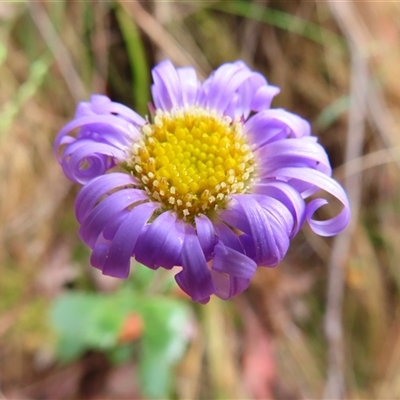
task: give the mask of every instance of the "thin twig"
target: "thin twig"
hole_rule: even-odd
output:
[[[344,288],[344,268],[349,251],[352,237],[358,218],[361,193],[361,175],[346,173],[344,185],[348,195],[352,210],[352,220],[347,230],[335,238],[328,267],[328,282],[327,305],[325,324],[325,331],[328,342],[328,374],[324,397],[330,399],[338,399],[345,398],[345,387],[344,376],[345,352],[343,342],[342,311]],[[364,138],[365,113],[366,106],[365,102],[368,80],[366,60],[361,56],[357,50],[353,48],[352,55],[352,76],[351,105],[349,113],[349,126],[347,136],[346,153],[345,162],[352,161],[359,164]],[[356,169],[361,170],[361,166],[357,165]]]
[[[378,86],[370,84],[369,91],[367,98],[368,110],[368,117],[369,119],[380,135],[383,142],[386,147],[386,151],[390,153],[390,157],[396,162],[398,168],[400,168],[400,159],[398,156],[398,148],[396,148],[397,143],[394,143],[392,138],[397,137],[397,127],[392,114],[389,110],[387,106],[382,92]]]
[[[106,92],[106,85],[109,62],[109,44],[110,40],[109,35],[109,25],[107,16],[108,10],[109,12],[107,3],[101,3],[97,4],[96,0],[92,0],[94,18],[95,22],[91,39],[91,43],[93,52],[94,62],[93,88],[95,93],[102,93]]]
[[[176,64],[183,66],[191,65],[196,69],[199,75],[204,77],[204,72],[200,65],[198,65],[197,61],[187,52],[182,47],[158,22],[155,18],[142,7],[140,3],[135,1],[127,2],[119,0],[119,4],[123,7],[134,20],[135,22],[148,36],[165,54],[168,57]]]
[[[345,350],[343,340],[342,310],[344,291],[345,264],[349,252],[352,236],[357,223],[361,198],[361,174],[351,174],[346,171],[344,185],[347,192],[352,209],[352,219],[349,227],[340,235],[335,238],[328,267],[328,281],[327,304],[325,319],[325,332],[328,344],[328,361],[327,380],[324,392],[324,399],[344,399],[346,395],[344,371],[345,367]],[[330,0],[329,4],[348,41],[350,46],[352,62],[351,73],[351,85],[349,119],[345,158],[346,170],[350,161],[361,164],[361,158],[364,140],[366,115],[366,102],[369,82],[368,69],[368,61],[365,54],[365,43],[363,32],[363,27],[359,22],[357,15],[352,3],[340,3]],[[357,165],[356,169],[361,170],[361,165]]]
[[[386,165],[390,163],[396,163],[398,166],[400,163],[400,147],[391,147],[389,148],[381,149],[367,154],[352,160],[346,163],[335,169],[335,177],[340,180],[347,179],[348,177],[362,173],[367,170],[375,167],[380,166]]]

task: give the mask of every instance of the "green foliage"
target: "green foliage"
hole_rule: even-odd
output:
[[[311,22],[297,16],[275,9],[264,6],[256,2],[238,1],[223,1],[211,4],[210,8],[216,9],[228,13],[266,23],[286,31],[300,35],[316,43],[324,45],[329,42],[331,46],[334,45],[341,49],[343,48],[345,44],[342,38],[331,31]]]
[[[141,303],[141,310],[145,323],[145,329],[141,353],[142,359],[140,366],[140,376],[144,391],[149,397],[156,398],[164,397],[172,377],[173,367],[175,363],[179,360],[184,351],[187,339],[187,334],[185,331],[188,325],[188,310],[180,302],[170,299],[160,298],[155,297]]]
[[[138,358],[143,395],[153,398],[166,397],[170,391],[173,367],[182,356],[189,337],[185,334],[189,321],[189,310],[185,303],[165,296],[147,297],[127,284],[114,294],[105,294],[78,292],[69,292],[58,298],[53,305],[51,313],[51,322],[60,335],[57,350],[57,358],[63,362],[70,362],[77,359],[85,352],[89,350],[95,350],[104,351],[113,362],[123,362],[128,360],[132,353],[132,343],[122,344],[119,340],[124,324],[128,316],[132,314],[139,315],[143,321],[144,328],[139,346]]]
[[[343,115],[347,112],[350,106],[350,99],[348,95],[344,95],[334,101],[321,111],[315,122],[316,129],[325,130],[333,124]]]
[[[21,85],[19,89],[9,101],[3,106],[3,110],[0,114],[0,136],[8,131],[12,123],[25,103],[34,96],[43,82],[50,66],[50,55],[45,54],[33,62],[30,67],[29,75],[26,81]],[[0,59],[2,56],[0,53]]]
[[[122,8],[118,7],[116,13],[119,24],[125,43],[133,80],[133,96],[135,100],[137,112],[142,115],[146,114],[147,110],[147,105],[150,100],[149,93],[150,80],[149,79],[149,67],[147,62],[143,44],[135,24],[129,16]]]

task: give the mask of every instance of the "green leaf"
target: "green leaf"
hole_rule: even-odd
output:
[[[85,338],[85,331],[88,325],[88,320],[87,316],[92,314],[92,310],[96,305],[95,300],[82,293],[69,293],[58,298],[53,305],[51,312],[51,322],[60,335],[57,350],[57,355],[60,360],[64,362],[68,362],[77,358],[86,350],[87,346]]]
[[[127,315],[134,307],[134,302],[131,294],[128,296],[122,296],[119,294],[113,296],[96,294],[71,292],[64,295],[57,299],[53,306],[51,314],[51,320],[60,337],[58,349],[58,357],[63,361],[70,361],[75,359],[81,355],[85,350],[93,349],[106,351],[116,347],[118,336],[124,321]]]
[[[137,343],[125,343],[127,344],[120,345],[112,349],[108,352],[108,356],[112,364],[122,364],[127,362],[132,358],[136,344]]]
[[[139,263],[135,262],[130,275],[129,281],[131,281],[136,289],[143,291],[149,287],[152,283],[154,279],[155,275],[155,271]]]
[[[87,349],[86,345],[83,341],[77,340],[74,336],[61,335],[58,341],[56,349],[56,353],[58,360],[62,363],[67,363],[72,362],[80,358],[84,354]]]
[[[140,363],[140,372],[143,394],[151,398],[163,398],[167,397],[170,391],[173,366],[182,356],[188,341],[187,329],[189,321],[189,310],[185,303],[166,298],[152,298],[143,303],[141,308],[143,317],[145,322],[145,328]]]
[[[183,354],[189,338],[187,333],[190,316],[190,310],[187,304],[181,301],[164,297],[150,297],[139,296],[129,287],[123,287],[120,291],[112,295],[72,292],[67,293],[56,300],[52,308],[51,320],[60,337],[57,349],[57,355],[60,360],[65,362],[72,361],[78,358],[87,350],[91,349],[105,351],[114,362],[124,362],[130,358],[134,347],[130,344],[118,345],[118,338],[125,320],[129,313],[136,312],[142,316],[144,323],[144,333],[140,344],[139,359],[141,384],[144,396],[151,398],[166,398],[171,390],[172,372],[174,366]]]

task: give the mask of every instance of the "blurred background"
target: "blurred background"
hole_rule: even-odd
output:
[[[325,1],[261,1],[64,1],[0,1],[0,399],[125,399],[154,398],[191,399],[264,399],[357,398],[386,399],[400,398],[400,194],[399,187],[400,2]],[[77,101],[87,100],[91,93],[104,93],[146,115],[152,66],[167,57],[178,66],[193,65],[203,79],[223,62],[241,59],[266,76],[269,82],[282,88],[272,106],[283,107],[308,119],[329,155],[336,178],[346,187],[352,206],[353,221],[346,232],[336,238],[319,238],[306,227],[293,241],[288,255],[276,269],[259,269],[246,293],[226,303],[215,298],[206,306],[192,304],[176,287],[171,272],[153,271],[133,264],[131,277],[125,282],[103,277],[89,265],[89,250],[78,240],[73,204],[79,187],[68,182],[54,158],[51,147],[56,133],[73,115]]]

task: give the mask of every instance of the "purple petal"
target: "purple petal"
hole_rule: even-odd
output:
[[[209,218],[204,215],[200,215],[195,218],[195,222],[197,234],[200,243],[204,254],[207,260],[211,258],[214,248],[216,241],[216,239],[213,225]]]
[[[94,206],[102,197],[110,192],[123,186],[134,186],[137,182],[131,175],[120,173],[111,173],[111,174],[100,176],[87,183],[81,190],[78,195],[75,202],[75,211],[78,222],[81,223],[86,219]]]
[[[232,276],[228,276],[213,270],[211,270],[212,279],[216,287],[216,291],[215,295],[224,300],[228,300],[228,299],[241,293],[246,289],[247,289],[250,283],[250,279],[237,278]]]
[[[228,227],[224,222],[220,221],[215,221],[214,223],[214,227],[217,234],[218,238],[224,245],[233,249],[239,252],[243,252],[243,249],[241,245],[237,234],[234,233],[231,228]]]
[[[200,86],[195,69],[191,67],[185,67],[183,68],[177,68],[176,72],[177,72],[181,87],[183,106],[187,107],[195,104]]]
[[[275,219],[281,230],[283,235],[287,237],[291,236],[294,229],[295,225],[294,217],[290,211],[284,204],[272,197],[259,195],[252,195],[257,201],[264,209],[267,215],[271,218]],[[274,231],[275,235],[279,232]]]
[[[106,171],[115,165],[115,160],[123,160],[126,156],[125,152],[106,144],[98,143],[88,140],[79,140],[68,145],[64,151],[61,163],[64,173],[71,180],[83,184],[96,177],[105,174]]]
[[[171,110],[174,107],[187,107],[195,104],[197,97],[198,90],[200,86],[195,70],[191,67],[179,68],[176,69],[169,60],[166,60],[157,65],[152,72],[154,83],[152,86],[152,93],[154,102],[157,108],[167,111]]]
[[[330,219],[325,221],[321,221],[313,220],[312,217],[317,209],[328,203],[325,199],[315,199],[310,202],[307,206],[306,214],[306,218],[312,230],[316,233],[322,236],[333,236],[343,231],[347,226],[350,220],[350,212],[348,206],[344,208],[341,212],[334,217]]]
[[[95,245],[92,252],[90,259],[90,264],[94,267],[100,270],[102,270],[109,250],[110,245],[108,241],[100,240]]]
[[[79,117],[64,126],[56,137],[54,148],[56,156],[64,171],[67,177],[73,181],[83,184],[94,178],[103,174],[118,163],[123,161],[127,158],[126,150],[129,145],[139,137],[139,131],[131,124],[118,117],[111,115],[106,116],[93,114],[88,116]],[[69,133],[79,127],[81,128],[76,137],[70,136]]]
[[[225,113],[233,118],[237,118],[243,116],[246,120],[250,113],[254,95],[259,88],[266,84],[266,80],[260,73],[252,72],[250,76],[237,88],[236,92],[229,103],[225,111]]]
[[[90,101],[85,101],[79,102],[76,109],[74,118],[76,119],[82,117],[90,115],[96,114],[96,107],[103,105],[107,105],[111,103],[111,101],[107,96],[99,94],[94,94],[90,96]]]
[[[131,210],[120,225],[111,242],[102,271],[104,275],[107,275],[120,278],[125,278],[129,275],[130,263],[130,259],[134,250],[137,240],[141,233],[144,226],[159,205],[152,203],[144,203],[146,204],[141,204]]]
[[[182,263],[183,269],[174,277],[181,289],[191,297],[193,301],[198,301],[204,303],[208,302],[210,296],[216,292],[216,288],[213,282],[210,271],[207,266],[206,260],[203,253],[199,240],[193,227],[187,224],[186,229],[185,238],[182,250]]]
[[[95,94],[90,97],[90,102],[82,102],[78,104],[75,115],[75,119],[85,116],[94,115],[92,114],[103,115],[116,115],[120,118],[124,120],[137,126],[142,126],[146,121],[140,116],[135,112],[128,107],[119,103],[111,101],[108,97],[104,95]]]
[[[259,166],[260,172],[260,177],[267,176],[273,176],[273,170],[287,166],[306,167],[317,169],[330,177],[332,170],[326,153],[322,146],[315,142],[305,140],[293,139],[287,139],[274,142],[262,147],[256,152],[257,156],[260,160]]]
[[[203,84],[199,94],[198,102],[200,106],[215,110],[220,114],[228,115],[233,119],[240,117],[247,118],[251,111],[257,111],[269,108],[273,97],[279,92],[279,88],[269,86],[266,80],[260,73],[252,71],[242,60],[237,62],[224,64],[217,69]]]
[[[262,194],[276,199],[282,203],[292,214],[294,222],[293,230],[290,236],[291,238],[295,236],[303,225],[305,218],[305,211],[306,207],[303,199],[299,193],[291,186],[286,182],[272,181],[256,184],[253,188],[253,192],[256,194]]]
[[[171,268],[176,265],[180,264],[180,256],[185,235],[184,230],[184,223],[175,216],[170,210],[161,214],[152,222],[139,238],[135,250],[135,257],[137,261],[153,269],[160,267]]]
[[[92,249],[99,236],[105,228],[115,217],[118,213],[137,202],[147,198],[147,196],[144,191],[133,189],[124,189],[110,195],[93,208],[91,212],[83,222],[79,230],[79,234],[81,238]]]
[[[222,115],[227,108],[235,92],[243,82],[252,76],[252,72],[241,62],[223,64],[204,82],[199,100],[199,105],[205,107],[218,111]]]
[[[113,114],[123,118],[125,120],[139,127],[146,123],[145,119],[128,107],[120,103],[109,101],[104,101],[104,96],[93,95],[91,98],[92,107],[93,111],[97,114]]]
[[[224,115],[227,115],[234,119],[243,115],[243,107],[241,107],[241,101],[240,97],[238,93],[234,93],[231,97],[231,99],[224,111]]]
[[[132,205],[128,207],[115,214],[113,218],[111,218],[104,228],[102,232],[102,236],[108,241],[112,241],[116,233],[120,226],[127,217],[130,211],[128,210],[132,209]]]
[[[153,98],[156,108],[166,111],[170,111],[174,107],[183,107],[183,103],[181,86],[178,74],[174,66],[169,60],[165,60],[152,69],[152,74],[154,83],[151,88]]]
[[[307,205],[306,212],[306,217],[312,230],[322,236],[331,236],[340,233],[347,225],[350,219],[350,212],[348,200],[346,194],[341,186],[334,180],[319,171],[308,168],[295,168],[287,167],[276,171],[277,177],[291,178],[290,184],[293,180],[311,184],[325,191],[335,197],[342,203],[343,207],[342,211],[337,216],[326,221],[318,221],[311,219],[316,210],[326,203],[318,199],[312,201]]]
[[[252,199],[254,200],[256,205],[252,211],[256,213],[254,217],[249,217],[249,213],[244,212],[243,207],[240,203],[244,201],[242,195],[235,195],[236,203],[232,202],[229,209],[220,212],[220,218],[229,225],[244,233],[235,235],[239,243],[236,249],[261,265],[273,266],[280,262],[286,252],[289,245],[289,236],[294,230],[294,222],[293,217],[289,210],[281,203],[275,199],[264,196],[251,195]],[[224,244],[227,244],[223,237],[221,239]],[[250,195],[244,195],[248,198]]]
[[[234,117],[238,117],[243,115],[245,119],[247,119],[251,111],[259,111],[269,109],[273,98],[280,90],[276,87],[268,85],[266,79],[261,74],[252,71],[252,75],[239,86],[237,90],[238,100],[236,109],[234,114],[228,114]]]
[[[252,71],[242,60],[237,62],[224,64],[219,67],[203,84],[200,92],[198,101],[200,106],[209,108],[215,110],[220,114],[228,115],[233,119],[240,117],[247,118],[251,111],[258,111],[267,109],[270,107],[272,99],[280,90],[276,87],[268,85],[267,81],[260,73]]]
[[[257,257],[256,252],[255,246],[253,238],[249,235],[244,233],[245,234],[241,234],[239,238],[241,245],[243,249],[243,253],[248,257],[253,260],[256,260]]]
[[[273,141],[285,139],[289,137],[293,137],[298,138],[310,135],[310,126],[307,121],[296,115],[288,112],[282,109],[272,109],[262,111],[249,118],[244,125],[244,131],[248,136],[251,142],[256,145],[257,148],[263,146]]]
[[[239,207],[232,207],[225,210],[221,210],[219,213],[219,217],[228,225],[234,227],[239,230],[243,232],[248,232],[250,229],[249,222],[247,217]]]
[[[245,255],[230,248],[225,246],[222,242],[218,242],[215,248],[215,253],[212,266],[212,269],[216,271],[240,278],[249,279],[253,276],[257,268],[257,264],[252,260]]]
[[[140,134],[133,125],[119,119],[111,124],[110,117],[107,117],[108,121],[107,123],[102,122],[98,122],[94,119],[100,118],[98,116],[90,118],[94,121],[81,126],[76,136],[76,140],[83,139],[87,139],[95,142],[108,144],[123,151],[139,138]],[[65,138],[60,145],[64,144],[65,139],[72,137],[70,136],[65,136]]]
[[[282,230],[273,218],[271,218],[252,195],[234,195],[236,203],[232,203],[232,207],[239,207],[247,218],[248,224],[238,229],[243,229],[245,233],[250,236],[254,244],[254,251],[256,255],[255,260],[258,265],[277,265],[281,260],[283,256],[282,249],[287,245],[289,240]],[[273,230],[278,228],[278,232]]]
[[[65,125],[59,132],[55,140],[54,147],[56,156],[57,156],[58,148],[62,142],[63,138],[70,132],[77,128],[88,126],[94,128],[106,130],[113,132],[114,135],[118,135],[122,141],[128,138],[132,140],[139,137],[139,133],[136,127],[117,117],[112,115],[91,115],[77,118],[74,119]],[[101,141],[101,136],[99,136],[99,141]]]
[[[251,110],[258,112],[264,110],[269,109],[273,98],[278,94],[279,94],[280,90],[278,87],[270,85],[264,85],[260,87],[256,91],[252,99],[250,106]]]

